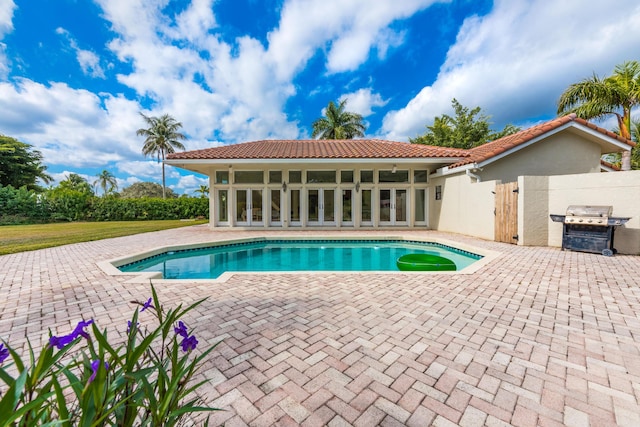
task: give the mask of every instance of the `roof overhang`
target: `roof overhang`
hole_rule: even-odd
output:
[[[211,174],[213,171],[227,169],[231,167],[279,168],[291,168],[297,166],[303,166],[307,168],[314,167],[324,167],[346,165],[368,165],[382,167],[391,167],[395,165],[415,166],[420,165],[435,165],[436,167],[457,162],[463,159],[459,157],[430,157],[428,158],[327,158],[305,159],[200,159],[167,159],[163,162],[168,165],[207,175]]]
[[[439,169],[432,174],[433,177],[443,176],[471,171],[472,172],[476,169],[481,169],[486,166],[525,148],[530,146],[553,135],[566,131],[583,136],[590,141],[597,143],[601,148],[601,154],[618,153],[624,151],[631,151],[632,147],[630,145],[576,122],[572,121],[556,128],[494,156],[486,160],[463,165],[451,169],[446,166]]]

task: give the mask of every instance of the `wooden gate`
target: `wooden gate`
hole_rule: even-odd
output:
[[[518,207],[518,191],[517,182],[510,182],[512,183],[496,184],[495,209],[495,241],[516,244],[518,240],[518,219],[517,215]]]

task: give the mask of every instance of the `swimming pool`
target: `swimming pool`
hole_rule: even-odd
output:
[[[265,240],[226,244],[192,249],[169,251],[119,266],[119,271],[132,273],[151,272],[161,272],[164,279],[214,279],[226,272],[281,272],[304,271],[399,271],[395,261],[402,255],[413,253],[421,253],[441,256],[452,260],[456,265],[456,270],[462,270],[483,256],[437,243],[401,240]]]

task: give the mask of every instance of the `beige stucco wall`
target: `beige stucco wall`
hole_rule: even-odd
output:
[[[492,181],[476,183],[469,177],[464,174],[433,179],[429,197],[429,212],[430,216],[429,223],[431,229],[459,233],[490,240],[494,240],[494,194],[496,182]],[[438,184],[442,186],[442,200],[435,200],[435,188]]]
[[[622,227],[617,227],[615,234],[615,246],[620,253],[633,254],[640,254],[640,171],[623,172],[568,175],[544,177],[533,177],[527,176],[519,178],[519,231],[521,238],[518,244],[531,245],[546,245],[560,247],[562,243],[562,223],[551,222],[549,214],[564,214],[569,205],[613,205],[613,216],[633,218]]]
[[[516,181],[519,176],[541,176],[584,173],[594,173],[600,171],[600,164],[601,148],[597,143],[589,141],[579,136],[569,132],[561,132],[511,154],[484,167],[482,171],[475,172],[483,181],[500,180],[504,183]]]

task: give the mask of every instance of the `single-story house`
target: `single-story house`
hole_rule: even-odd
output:
[[[439,224],[444,224],[442,203],[447,197],[469,198],[468,187],[460,194],[453,182],[463,180],[466,184],[493,181],[504,183],[517,181],[520,176],[544,176],[599,173],[602,167],[601,156],[610,153],[622,153],[627,156],[635,144],[609,131],[570,114],[468,150],[372,139],[336,140],[263,140],[170,154],[164,163],[210,176],[210,227],[312,228],[327,227],[344,229],[375,228],[427,228],[440,229]]]

